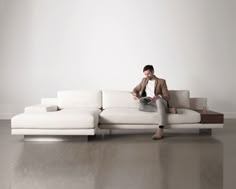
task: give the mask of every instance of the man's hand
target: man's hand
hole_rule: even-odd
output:
[[[159,97],[160,98],[158,94],[157,96],[152,97],[152,101],[156,101]]]
[[[136,93],[132,93],[134,99],[137,100],[138,100],[137,95]]]

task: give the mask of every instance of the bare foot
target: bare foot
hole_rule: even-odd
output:
[[[157,140],[163,138],[164,136],[163,132],[163,128],[158,128],[156,132],[152,137],[153,140]]]

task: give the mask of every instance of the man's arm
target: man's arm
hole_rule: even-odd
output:
[[[170,98],[168,88],[165,80],[164,80],[161,86],[162,88],[161,87],[162,93],[162,98],[168,101]]]

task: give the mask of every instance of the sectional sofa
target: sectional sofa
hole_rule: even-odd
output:
[[[33,106],[25,107],[24,112],[11,118],[11,131],[13,135],[91,135],[95,135],[98,130],[109,129],[107,130],[118,129],[155,129],[158,125],[158,116],[157,112],[144,112],[138,110],[138,101],[133,99],[133,98],[129,91],[105,90],[67,90],[63,91],[58,91],[56,98],[42,98],[41,103]],[[207,98],[196,98],[190,97],[190,90],[169,90],[170,96],[170,107],[175,107],[177,110],[177,114],[168,113],[168,125],[166,125],[166,129],[177,128],[192,128],[201,129],[222,128],[225,123],[201,123],[201,116],[198,110],[202,110],[204,106],[207,106]]]

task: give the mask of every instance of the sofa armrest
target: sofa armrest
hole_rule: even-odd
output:
[[[207,104],[207,98],[201,97],[197,97],[193,98],[190,98],[190,109],[195,110],[203,110],[205,106],[206,108]]]
[[[55,105],[48,105],[42,104],[39,104],[30,106],[24,108],[24,112],[27,113],[32,113],[47,112],[58,111],[58,107]]]

